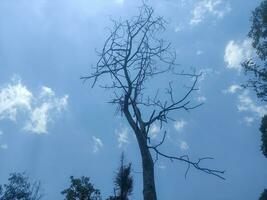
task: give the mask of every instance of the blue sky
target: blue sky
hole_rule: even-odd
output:
[[[0,0],[0,7],[0,179],[0,183],[5,183],[9,173],[25,171],[34,180],[41,180],[45,193],[44,200],[64,198],[59,194],[68,184],[68,176],[89,176],[97,188],[101,189],[104,198],[113,193],[113,177],[119,162],[120,152],[125,151],[128,161],[133,162],[135,183],[133,199],[141,199],[142,192],[141,162],[137,145],[134,136],[124,118],[115,114],[115,107],[107,103],[110,97],[110,93],[97,87],[91,89],[90,83],[84,83],[78,78],[89,73],[91,65],[95,64],[97,60],[95,49],[101,48],[108,33],[106,27],[111,26],[110,18],[117,19],[126,19],[138,12],[137,7],[141,5],[141,1],[118,0]],[[191,67],[204,73],[199,85],[200,90],[191,98],[196,102],[204,102],[203,106],[188,113],[181,111],[174,114],[175,120],[163,128],[168,130],[168,136],[164,150],[173,154],[187,154],[193,159],[205,156],[213,156],[215,160],[207,162],[207,166],[226,170],[225,181],[192,169],[185,180],[184,175],[186,168],[185,164],[162,159],[156,164],[156,182],[159,199],[214,199],[218,200],[257,199],[266,186],[267,170],[267,161],[260,151],[260,134],[258,130],[261,118],[267,111],[267,107],[257,99],[252,91],[245,90],[238,86],[246,81],[240,66],[242,61],[255,55],[247,37],[250,25],[249,19],[252,11],[261,2],[257,0],[156,0],[146,2],[155,8],[156,14],[164,16],[168,23],[164,37],[171,42],[177,53],[177,61],[183,69],[190,71]],[[160,139],[161,132],[157,123],[150,132],[155,141]],[[155,89],[161,85],[154,83]]]

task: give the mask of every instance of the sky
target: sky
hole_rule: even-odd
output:
[[[97,62],[96,50],[101,48],[108,35],[108,27],[112,26],[111,19],[126,19],[138,14],[138,8],[143,1],[135,0],[0,0],[0,183],[6,183],[10,172],[26,172],[32,180],[41,180],[44,192],[44,200],[64,199],[60,192],[69,185],[69,176],[89,176],[95,187],[100,189],[104,198],[113,194],[113,184],[114,176],[119,164],[120,154],[124,150],[128,162],[132,162],[134,171],[134,191],[132,199],[142,199],[142,190],[141,161],[137,144],[134,135],[123,116],[116,114],[116,108],[108,103],[111,93],[98,87],[91,88],[90,82],[81,82],[80,77],[89,74],[93,65]],[[161,158],[155,165],[155,175],[158,199],[180,199],[189,200],[202,199],[231,200],[242,199],[246,200],[257,199],[266,187],[267,171],[267,160],[260,151],[260,137],[259,128],[261,117],[267,113],[267,106],[258,100],[252,91],[239,87],[247,80],[239,63],[256,55],[247,36],[250,26],[251,11],[260,4],[260,0],[151,0],[145,2],[153,7],[156,15],[163,16],[167,22],[167,28],[163,38],[171,43],[177,54],[177,61],[182,70],[188,71],[195,69],[203,74],[198,84],[199,90],[191,97],[194,102],[204,103],[202,106],[189,112],[179,111],[174,114],[175,120],[162,127],[169,133],[163,150],[173,155],[189,155],[192,160],[209,155],[216,159],[205,162],[205,166],[225,170],[225,181],[206,174],[192,168],[185,180],[186,164],[179,162],[174,162]],[[161,139],[163,130],[157,124],[153,124],[150,135],[155,142]],[[160,82],[154,82],[152,90],[161,86]],[[176,87],[182,87],[184,83],[180,82]]]

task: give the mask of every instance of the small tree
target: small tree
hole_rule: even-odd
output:
[[[262,193],[259,199],[260,200],[267,200],[267,189],[265,189]]]
[[[200,74],[178,73],[174,71],[176,55],[170,50],[170,44],[166,42],[158,37],[161,32],[165,30],[165,20],[161,17],[154,17],[154,9],[144,4],[140,9],[140,14],[126,21],[114,21],[114,27],[110,30],[110,34],[105,42],[102,50],[99,54],[99,60],[96,65],[92,74],[81,79],[93,79],[93,87],[100,78],[106,80],[106,85],[102,86],[113,91],[114,96],[110,102],[116,105],[126,118],[136,137],[139,147],[142,160],[143,178],[143,195],[145,200],[156,200],[157,198],[154,177],[154,161],[152,157],[151,151],[155,153],[157,159],[159,155],[168,159],[181,161],[188,164],[188,169],[191,166],[203,172],[214,175],[221,178],[224,171],[215,170],[200,166],[201,162],[209,158],[202,158],[196,161],[191,161],[187,155],[179,156],[172,156],[164,153],[160,150],[160,146],[165,142],[166,132],[164,132],[161,143],[156,144],[152,144],[150,140],[149,133],[151,126],[158,121],[161,125],[171,120],[170,113],[179,110],[189,111],[201,105],[193,105],[189,99],[190,95],[197,89],[196,86]],[[170,80],[165,96],[157,92],[153,97],[147,91],[145,85],[149,80],[157,76],[169,73],[173,75],[180,75],[184,77],[188,77],[193,81],[191,85],[181,98],[175,96],[172,82]]]
[[[112,200],[112,198],[120,200],[126,200],[130,199],[128,197],[132,194],[133,188],[133,178],[131,174],[132,171],[131,164],[130,162],[127,166],[124,162],[125,158],[123,153],[121,156],[121,161],[120,166],[117,173],[114,181],[116,194],[115,197],[110,197]]]
[[[29,178],[24,174],[26,173],[12,173],[9,178],[8,180],[9,182],[2,187],[0,187],[0,200],[40,200],[43,196],[40,190],[41,186],[40,182],[35,182],[31,183],[29,182]]]
[[[65,196],[64,200],[101,200],[100,192],[99,190],[94,188],[94,187],[90,182],[90,178],[82,176],[81,178],[75,178],[72,176],[70,177],[71,183],[70,187],[62,191],[61,194]]]

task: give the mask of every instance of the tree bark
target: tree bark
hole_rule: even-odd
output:
[[[155,186],[154,175],[154,163],[150,152],[147,146],[147,141],[143,134],[141,132],[137,131],[135,134],[137,138],[138,143],[141,154],[142,159],[143,177],[143,194],[144,200],[157,200],[156,190]]]
[[[151,154],[147,145],[147,134],[145,130],[144,124],[139,111],[138,109],[135,110],[138,116],[137,117],[139,120],[140,128],[135,122],[130,114],[128,105],[129,95],[125,95],[123,112],[124,112],[126,118],[135,134],[138,144],[142,159],[143,179],[143,194],[144,200],[157,200],[156,190],[154,178],[154,163]],[[135,106],[134,109],[136,108]]]

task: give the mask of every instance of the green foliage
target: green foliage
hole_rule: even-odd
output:
[[[23,173],[11,173],[9,179],[8,178],[8,183],[3,186],[0,187],[0,200],[39,200],[43,197],[40,193],[40,182],[34,182],[32,185],[29,181],[29,178]]]
[[[265,189],[262,193],[259,199],[260,200],[267,200],[267,189]]]
[[[252,26],[248,36],[253,39],[252,44],[255,49],[256,49],[257,53],[257,54],[262,60],[266,60],[267,56],[267,10],[267,0],[264,0],[260,5],[260,6],[255,9],[252,14],[252,20],[251,18],[252,24]]]
[[[124,159],[124,154],[122,154],[121,159],[120,167],[119,168],[114,181],[116,194],[115,195],[114,197],[110,197],[106,200],[128,200],[130,195],[132,194],[133,188],[133,178],[131,174],[132,170],[131,165],[131,163],[130,163],[126,165],[124,163],[125,157]]]
[[[258,97],[263,101],[267,101],[267,60],[266,62],[267,54],[267,0],[265,0],[253,11],[251,20],[252,24],[251,29],[248,35],[252,40],[252,46],[255,48],[258,58],[252,60],[252,59],[245,61],[242,65],[244,69],[246,74],[250,77],[245,87],[250,87],[254,89]]]
[[[265,115],[262,119],[260,128],[261,134],[261,142],[262,140],[261,150],[264,156],[267,158],[267,115]]]
[[[128,200],[128,195],[129,197],[132,193],[133,187],[133,179],[131,175],[130,176],[131,170],[131,164],[127,165],[122,165],[119,170],[116,177],[115,182],[116,187],[119,192],[120,200]]]
[[[75,178],[72,176],[70,177],[71,183],[70,187],[62,191],[61,194],[63,194],[65,196],[65,200],[101,200],[100,192],[99,190],[94,188],[94,186],[90,183],[90,179],[91,178],[82,176],[81,178]]]

